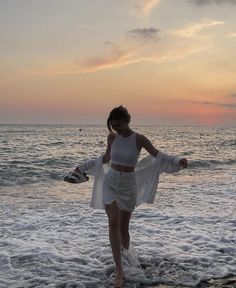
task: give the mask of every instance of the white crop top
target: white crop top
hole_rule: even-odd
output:
[[[135,167],[137,163],[140,152],[137,148],[136,143],[136,135],[137,134],[133,133],[129,136],[128,137],[124,137],[118,134],[117,135],[116,134],[112,143],[111,150],[110,154],[112,163],[120,165],[127,166]]]

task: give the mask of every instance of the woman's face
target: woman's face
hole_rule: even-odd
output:
[[[111,120],[110,123],[112,127],[112,129],[116,131],[119,134],[127,130],[128,126],[128,125],[125,121],[121,120]]]

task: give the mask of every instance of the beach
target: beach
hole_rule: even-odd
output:
[[[114,268],[108,237],[107,220],[104,210],[94,210],[89,207],[93,182],[93,175],[89,175],[89,181],[81,184],[73,184],[63,181],[64,176],[83,160],[97,157],[105,151],[107,130],[105,126],[45,125],[0,125],[0,283],[0,288],[67,287],[105,288],[112,287]],[[130,225],[131,243],[130,258],[125,265],[125,288],[154,287],[202,287],[227,288],[236,287],[236,192],[235,188],[236,178],[236,127],[221,128],[217,127],[180,127],[138,126],[133,128],[144,134],[163,152],[188,158],[189,168],[174,174],[161,174],[156,201],[151,205],[144,204],[136,208],[133,214]],[[140,158],[146,157],[146,152],[142,151]]]

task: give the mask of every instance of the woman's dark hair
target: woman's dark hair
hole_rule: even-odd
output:
[[[110,132],[113,133],[111,125],[110,121],[111,122],[113,120],[119,120],[123,121],[128,124],[130,123],[131,118],[130,114],[129,114],[127,109],[121,105],[121,106],[115,108],[111,111],[107,120],[107,127]]]

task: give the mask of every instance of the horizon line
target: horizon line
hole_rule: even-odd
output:
[[[106,127],[106,124],[98,123],[52,123],[0,123],[0,126],[102,126]],[[129,126],[141,126],[145,127],[149,126],[170,127],[236,127],[236,124],[211,124],[207,125],[201,124],[151,124],[147,123],[147,124],[134,123]]]

